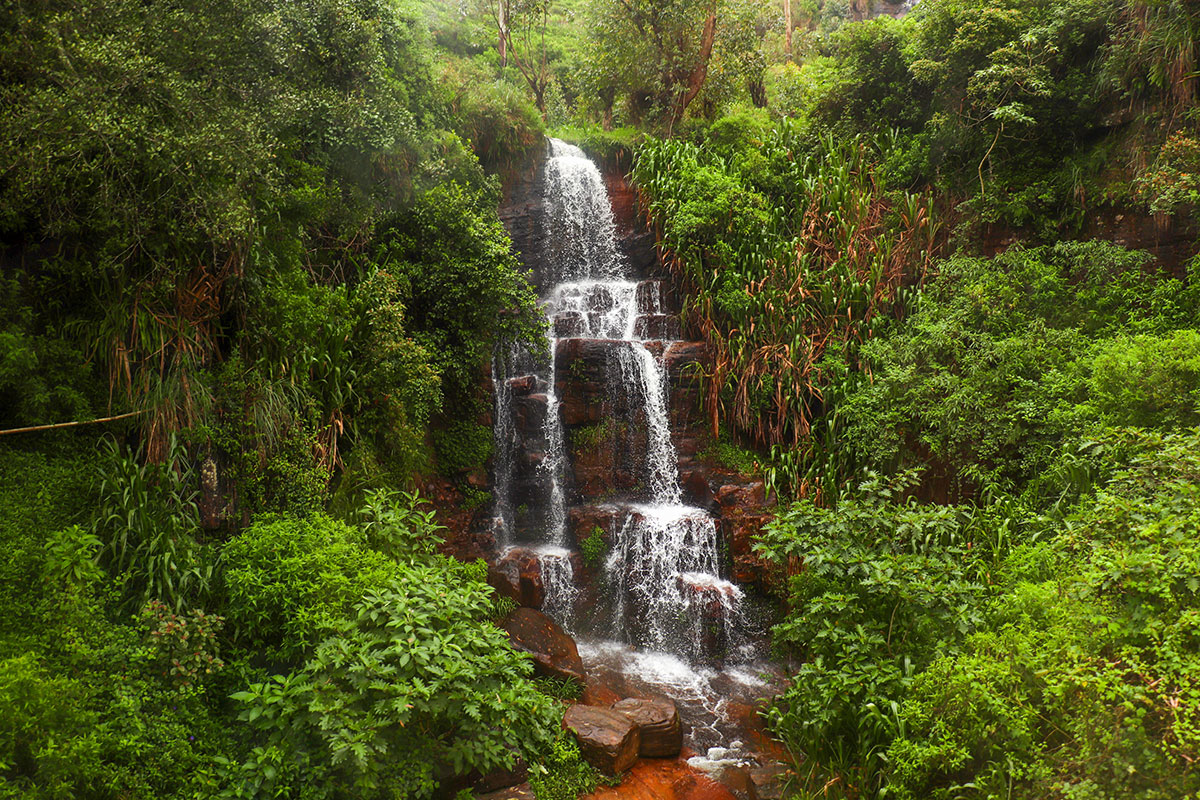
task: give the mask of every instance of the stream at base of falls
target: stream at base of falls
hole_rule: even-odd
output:
[[[525,557],[535,559],[545,594],[542,608],[576,638],[589,677],[588,692],[606,697],[665,695],[676,701],[684,724],[686,745],[694,752],[732,759],[757,749],[746,737],[762,735],[755,709],[779,688],[779,673],[763,656],[764,633],[742,589],[727,579],[717,523],[706,509],[684,504],[672,427],[666,358],[678,336],[678,320],[666,311],[661,283],[635,275],[620,252],[611,204],[598,169],[578,148],[552,139],[545,174],[546,235],[541,260],[541,301],[548,320],[547,357],[516,348],[498,354],[492,367],[495,390],[494,524],[501,558],[519,548]],[[616,456],[631,474],[630,487],[602,504],[615,523],[606,533],[604,558],[583,567],[580,538],[571,526],[572,513],[586,504],[573,487],[572,443],[577,433],[564,424],[561,392],[579,369],[562,359],[572,340],[589,340],[595,352],[603,352],[604,431],[617,431]],[[526,403],[519,413],[512,393],[517,385],[524,387]],[[521,414],[527,442],[513,421]],[[531,435],[529,418],[542,415]]]

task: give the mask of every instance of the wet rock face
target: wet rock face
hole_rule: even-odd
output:
[[[502,596],[510,597],[521,607],[541,609],[545,599],[545,588],[537,555],[528,549],[514,547],[495,564],[488,568],[488,583]]]
[[[564,717],[563,725],[574,734],[584,759],[598,770],[610,775],[617,775],[629,769],[637,759],[641,740],[638,726],[627,716],[618,712],[593,706],[575,705],[568,709]]]
[[[547,287],[542,260],[548,228],[546,202],[546,163],[551,151],[548,139],[543,145],[532,149],[519,169],[505,182],[499,216],[509,233],[522,266],[532,273],[532,283],[541,290]],[[635,274],[644,274],[657,267],[658,259],[654,244],[655,239],[644,223],[638,209],[636,192],[626,179],[621,169],[606,169],[604,179],[614,212],[618,247]]]
[[[514,648],[533,656],[535,670],[537,674],[562,680],[575,680],[582,684],[585,678],[583,665],[574,639],[546,614],[530,608],[518,608],[501,622],[501,628],[507,633]]]
[[[644,757],[677,757],[682,749],[682,731],[678,712],[674,702],[666,698],[626,698],[612,704],[612,710],[623,714],[636,724],[640,732],[639,756]]]

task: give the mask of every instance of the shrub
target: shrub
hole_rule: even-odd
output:
[[[469,471],[483,466],[492,453],[493,443],[493,432],[486,426],[467,421],[457,421],[445,428],[434,432],[433,439],[439,470],[446,475],[453,475]]]
[[[589,567],[595,567],[601,564],[608,550],[608,546],[604,538],[604,531],[597,524],[591,531],[579,544],[581,555],[585,564]]]
[[[527,659],[510,649],[503,633],[491,624],[491,589],[479,581],[467,580],[444,566],[404,566],[393,584],[367,594],[346,618],[337,621],[300,673],[255,685],[233,696],[242,704],[241,717],[269,735],[272,747],[295,751],[310,764],[319,765],[334,791],[364,798],[404,796],[429,797],[436,787],[435,772],[445,768],[457,775],[511,765],[518,754],[533,762],[548,750],[560,721],[555,703],[537,691],[528,678],[532,668]]]
[[[330,626],[371,590],[387,586],[398,573],[398,564],[386,554],[367,548],[365,533],[318,513],[303,519],[270,516],[257,521],[225,546],[222,554],[226,565],[225,584],[229,599],[226,616],[239,643],[263,650],[270,659],[301,659],[328,634]]]
[[[215,566],[211,554],[196,541],[199,525],[195,485],[190,464],[182,447],[172,438],[165,463],[140,463],[134,454],[123,451],[110,439],[100,467],[99,502],[92,529],[103,542],[103,560],[113,574],[123,581],[130,607],[139,608],[151,599],[160,599],[176,610],[188,603],[203,603],[212,584]]]
[[[563,732],[554,740],[551,752],[541,763],[531,765],[529,783],[537,800],[572,800],[594,791],[605,780],[599,772],[582,758],[577,744],[569,733]]]
[[[1200,331],[1180,330],[1160,337],[1148,335],[1118,338],[1104,344],[1095,358],[1090,383],[1092,401],[1101,413],[1116,424],[1146,427],[1184,427],[1200,424]]]
[[[432,509],[424,511],[418,509],[424,502],[416,492],[402,493],[384,489],[367,492],[365,503],[359,514],[361,528],[365,533],[368,546],[397,560],[416,558],[434,553],[442,540],[439,533],[444,527],[436,522],[436,512]]]
[[[176,688],[187,688],[206,679],[225,665],[218,656],[220,645],[217,637],[223,627],[224,620],[221,616],[207,614],[196,608],[189,614],[175,614],[161,601],[150,601],[141,613],[141,624],[146,633],[146,640],[155,654],[156,669],[165,681]]]

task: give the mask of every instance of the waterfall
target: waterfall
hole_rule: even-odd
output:
[[[542,465],[548,479],[549,493],[549,502],[547,514],[546,536],[551,543],[557,546],[565,545],[566,529],[566,502],[563,484],[567,465],[564,437],[557,394],[556,341],[551,330],[549,345],[550,357],[549,375],[545,394],[547,399],[544,432],[546,444],[545,458]]]
[[[616,350],[622,382],[627,390],[633,389],[641,394],[647,427],[647,447],[645,468],[651,498],[656,504],[677,505],[681,502],[676,452],[670,437],[666,377],[655,358],[641,342],[633,341],[629,347]]]
[[[721,556],[717,524],[705,510],[683,505],[677,452],[671,438],[670,391],[667,360],[671,341],[678,339],[678,320],[666,312],[660,283],[638,279],[620,251],[611,203],[597,167],[577,148],[552,139],[545,169],[545,242],[542,257],[542,309],[549,321],[550,362],[535,374],[538,391],[525,401],[527,406],[544,396],[545,417],[535,438],[542,449],[525,460],[535,464],[544,523],[539,531],[520,522],[531,515],[512,511],[517,505],[502,495],[516,491],[508,447],[514,436],[512,423],[500,416],[514,414],[510,383],[496,373],[496,515],[512,536],[504,544],[522,541],[521,558],[535,558],[545,593],[543,609],[579,636],[594,636],[698,663],[736,653],[741,626],[742,590],[721,577]],[[604,512],[613,519],[610,550],[598,575],[594,601],[582,605],[573,562],[575,541],[568,523],[579,500],[578,476],[568,443],[575,428],[564,425],[564,404],[572,387],[579,389],[581,362],[559,361],[571,358],[570,340],[588,340],[589,352],[603,354],[606,370],[588,372],[589,391],[603,396],[602,428],[621,431],[622,441],[608,445],[628,473],[635,473],[623,495],[604,502]],[[578,408],[571,425],[580,425]]]
[[[515,433],[512,416],[512,391],[507,378],[510,354],[498,351],[492,356],[491,373],[494,396],[494,415],[493,436],[494,440],[493,467],[494,472],[493,483],[495,528],[499,546],[509,545],[513,532],[513,511],[511,501],[511,488],[514,469]]]

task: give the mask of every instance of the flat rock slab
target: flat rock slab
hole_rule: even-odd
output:
[[[629,717],[614,711],[593,706],[575,705],[567,710],[563,722],[564,727],[571,731],[577,739],[583,759],[602,772],[612,775],[620,774],[631,767],[638,758],[640,739],[639,729]]]
[[[682,731],[676,704],[668,698],[657,698],[629,698],[623,699],[612,705],[612,709],[626,716],[638,726],[641,738],[639,753],[640,757],[674,757],[680,754],[682,747]]]
[[[519,785],[505,788],[493,792],[475,795],[477,800],[536,800],[536,796],[527,782]]]
[[[684,761],[677,759],[650,759],[638,761],[617,787],[600,787],[593,793],[583,796],[582,800],[737,800],[727,788],[708,776],[688,766]]]
[[[574,639],[546,614],[530,608],[517,608],[500,623],[500,627],[506,632],[515,649],[532,655],[536,672],[544,676],[566,680],[576,680],[582,684],[585,680],[584,668]]]

